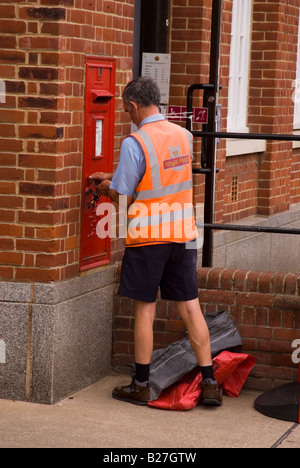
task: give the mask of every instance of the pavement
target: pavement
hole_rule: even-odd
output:
[[[129,384],[128,375],[112,374],[93,385],[52,406],[7,400],[0,400],[0,448],[72,448],[131,449],[135,448],[154,449],[169,449],[232,448],[300,448],[300,425],[265,417],[254,409],[253,404],[260,392],[243,390],[238,398],[224,397],[224,405],[220,408],[210,408],[199,405],[192,410],[183,412],[163,410],[136,406],[113,399],[110,394],[115,386]]]

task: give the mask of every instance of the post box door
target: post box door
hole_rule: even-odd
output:
[[[89,203],[93,200],[92,185],[87,179],[91,174],[97,172],[113,172],[114,130],[115,95],[115,76],[116,68],[115,59],[101,58],[87,58],[86,71],[85,116],[83,162],[82,198],[80,267],[81,271],[97,267],[110,262],[110,237],[99,238],[96,231],[97,225],[101,218],[96,214],[99,203],[110,203],[109,199],[101,196],[99,200],[89,206]]]

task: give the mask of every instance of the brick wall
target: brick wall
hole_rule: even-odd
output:
[[[226,170],[224,171],[223,188],[222,192],[223,196],[222,214],[224,223],[229,223],[250,216],[257,214],[257,192],[258,164],[257,155],[253,154],[249,155],[245,155],[230,157],[226,162]]]
[[[1,142],[0,147],[0,234],[1,238],[0,267],[0,279],[16,280],[53,281],[66,279],[77,275],[79,271],[79,248],[84,106],[85,56],[92,55],[117,57],[115,155],[117,159],[121,139],[128,131],[128,121],[124,121],[124,114],[120,112],[122,105],[120,97],[123,87],[131,77],[133,48],[134,0],[117,1],[93,0],[86,2],[79,0],[67,0],[61,1],[41,0],[26,2],[0,2],[0,34],[0,77],[5,80],[7,95],[6,102],[0,105]],[[121,246],[117,244],[112,247],[117,258]]]
[[[84,75],[86,55],[111,56],[117,58],[117,72],[114,165],[118,162],[121,141],[130,131],[129,121],[122,111],[121,91],[132,76],[133,33],[134,23],[134,0],[60,0],[47,0],[4,2],[0,1],[0,78],[4,80],[7,92],[6,103],[0,103],[0,234],[1,238],[0,259],[0,279],[15,280],[50,281],[61,280],[76,276],[79,271],[81,179],[83,144]],[[251,131],[292,132],[293,103],[292,98],[296,67],[298,8],[292,0],[262,2],[254,0],[253,28],[249,104],[249,125]],[[268,214],[287,209],[294,203],[300,203],[299,182],[300,165],[299,150],[292,150],[292,143],[269,143],[266,153],[226,158],[226,143],[223,139],[217,151],[217,166],[220,170],[216,186],[216,222],[230,222],[255,213]],[[191,83],[207,83],[209,71],[211,0],[172,0],[170,51],[172,55],[172,68],[170,104],[185,105],[187,89]],[[232,0],[224,0],[221,60],[221,102],[223,110],[222,130],[227,128],[228,86]],[[203,202],[204,175],[194,177],[195,204]],[[111,262],[121,261],[123,252],[124,240],[112,240]],[[201,140],[195,142],[196,166],[200,165]],[[238,186],[238,197],[234,199],[234,183]],[[194,105],[202,105],[201,92]]]
[[[292,342],[296,339],[300,339],[299,331],[300,327],[300,274],[224,269],[199,269],[198,273],[199,295],[202,311],[206,314],[221,310],[226,310],[238,328],[243,341],[243,351],[256,357],[256,365],[247,382],[247,387],[264,390],[283,384],[288,381],[297,380],[298,370],[296,365],[292,363]],[[134,362],[133,329],[134,322],[132,301],[123,297],[115,296],[115,302],[113,336],[113,365],[122,365]],[[169,344],[183,338],[186,332],[185,328],[177,313],[174,303],[158,299],[156,320],[154,327],[155,349],[164,348]]]

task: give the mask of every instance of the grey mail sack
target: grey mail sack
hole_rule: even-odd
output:
[[[162,391],[174,383],[198,366],[198,362],[187,337],[179,341],[172,344],[165,349],[157,350],[153,352],[151,362],[150,382],[151,384],[151,401],[158,399]],[[204,315],[210,332],[212,356],[213,358],[223,351],[241,352],[242,348],[242,342],[241,337],[235,325],[226,311],[218,312]]]

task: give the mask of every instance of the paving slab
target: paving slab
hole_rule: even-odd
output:
[[[157,449],[170,448],[178,449],[187,448],[267,448],[274,447],[289,448],[293,446],[300,447],[300,431],[298,426],[288,422],[275,420],[264,416],[253,408],[253,404],[259,392],[243,390],[238,398],[224,397],[224,405],[220,408],[208,408],[200,405],[192,410],[184,412],[170,411],[136,406],[113,399],[110,394],[115,386],[129,383],[129,376],[117,374],[108,376],[95,384],[52,406],[14,401],[0,400],[0,448],[109,448],[113,449],[128,448],[153,448]]]

